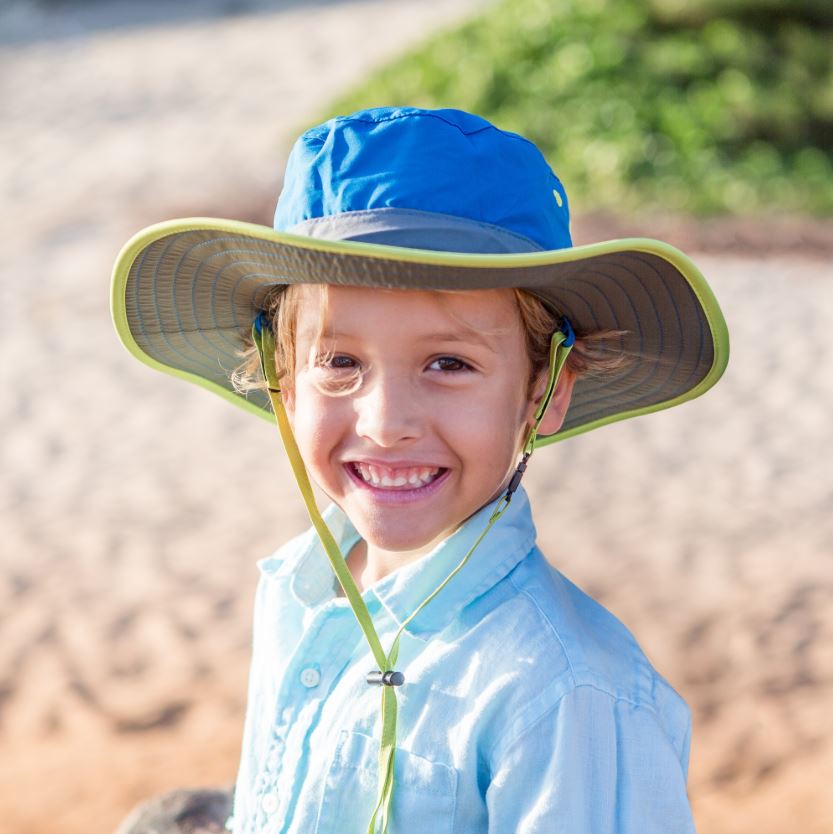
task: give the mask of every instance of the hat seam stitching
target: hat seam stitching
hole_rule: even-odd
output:
[[[390,115],[375,120],[367,118],[356,118],[352,116],[338,117],[334,120],[343,123],[352,121],[367,124],[379,124],[392,121],[410,116],[425,116],[437,119],[456,129],[464,136],[471,136],[490,129],[494,130],[510,138],[519,140],[533,147],[544,158],[539,149],[532,141],[516,133],[508,131],[487,122],[484,126],[467,133],[458,125],[434,111],[424,111],[415,110]]]

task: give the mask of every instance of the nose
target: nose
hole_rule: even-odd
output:
[[[356,412],[356,434],[382,447],[388,448],[417,439],[423,434],[423,414],[414,391],[408,380],[395,373],[379,373],[369,380],[360,395],[354,398],[354,405]]]

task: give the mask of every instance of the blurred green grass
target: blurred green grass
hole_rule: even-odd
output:
[[[582,211],[671,211],[698,215],[795,213],[825,216],[833,215],[833,0],[502,0],[471,21],[442,33],[383,68],[327,108],[320,120],[372,106],[410,104],[429,107],[457,107],[479,113],[502,128],[528,136],[540,147]]]

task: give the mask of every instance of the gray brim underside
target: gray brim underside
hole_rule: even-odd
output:
[[[626,331],[619,344],[630,360],[620,369],[598,376],[582,376],[577,382],[561,434],[619,413],[639,411],[684,396],[707,376],[714,363],[714,344],[707,317],[691,285],[676,267],[661,255],[646,251],[617,251],[555,263],[519,263],[511,267],[422,263],[341,251],[321,251],[304,246],[208,228],[175,232],[148,243],[131,264],[125,288],[125,310],[130,331],[140,349],[158,363],[210,381],[230,390],[229,374],[240,362],[239,352],[267,296],[276,285],[306,283],[430,290],[486,289],[515,286],[530,290],[568,318],[579,335],[603,329]],[[250,392],[246,398],[268,412],[268,398],[260,392]]]

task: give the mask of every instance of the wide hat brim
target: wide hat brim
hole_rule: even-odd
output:
[[[621,347],[629,359],[620,369],[578,377],[563,425],[556,434],[538,437],[539,446],[616,421],[670,407],[704,394],[721,376],[728,361],[728,331],[717,301],[699,270],[686,255],[668,244],[648,239],[624,239],[565,249],[516,254],[470,254],[412,249],[354,241],[336,241],[296,235],[238,221],[208,218],[190,218],[165,222],[143,229],[126,244],[115,262],[112,283],[112,314],[119,337],[130,352],[147,365],[205,387],[241,407],[270,420],[274,419],[267,395],[259,390],[243,395],[233,389],[228,375],[240,364],[240,351],[270,290],[277,285],[311,283],[367,287],[437,290],[525,288],[548,302],[569,319],[578,334],[604,329],[625,331]]]

